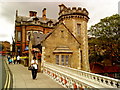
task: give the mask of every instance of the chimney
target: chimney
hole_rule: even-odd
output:
[[[18,15],[18,10],[16,10],[16,18]]]
[[[36,11],[29,11],[29,16],[31,17],[35,16],[33,17],[36,17],[37,13]]]
[[[45,22],[46,19],[46,9],[45,7],[42,11],[42,17]]]

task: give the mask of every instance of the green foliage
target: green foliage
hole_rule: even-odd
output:
[[[93,26],[91,26],[90,30],[90,34],[96,37],[110,38],[118,36],[118,32],[119,34],[120,32],[117,31],[119,31],[118,27],[120,24],[119,20],[120,22],[120,15],[118,14],[114,15],[110,17],[107,17],[103,19],[101,19],[101,21]]]
[[[108,58],[105,56],[109,56],[111,59],[112,61],[114,57],[114,61],[120,61],[120,57],[119,59],[120,53],[120,30],[119,25],[120,27],[120,15],[118,14],[116,14],[111,16],[100,20],[100,22],[92,26],[91,27],[89,31],[89,35],[90,35],[96,38],[89,40],[89,43],[93,45],[96,45],[97,46],[97,50],[95,50],[95,52],[100,54],[102,51],[103,50],[104,50],[103,57],[106,58]],[[91,57],[91,54],[90,55]]]

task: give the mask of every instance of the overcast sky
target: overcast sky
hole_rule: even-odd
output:
[[[88,23],[88,30],[90,26],[95,24],[97,23],[102,19],[108,16],[112,16],[113,14],[117,14],[118,12],[118,3],[120,0],[0,0],[0,41],[7,41],[12,42],[12,35],[14,38],[14,33],[15,27],[14,23],[15,19],[15,13],[17,9],[18,11],[18,15],[23,16],[29,16],[29,12],[30,10],[34,10],[38,12],[37,16],[41,16],[42,14],[42,9],[45,8],[47,9],[47,17],[50,18],[57,19],[58,17],[59,8],[58,5],[60,4],[64,4],[68,7],[79,7],[86,8],[88,10],[90,19]]]

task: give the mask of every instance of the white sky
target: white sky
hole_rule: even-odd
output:
[[[88,10],[90,19],[88,23],[88,30],[90,26],[95,24],[97,23],[102,19],[108,16],[112,16],[113,14],[117,14],[118,12],[118,3],[120,0],[0,0],[0,41],[8,41],[12,43],[12,36],[14,36],[14,31],[15,27],[14,23],[15,17],[15,11],[18,10],[19,15],[24,16],[29,16],[29,12],[30,10],[34,10],[38,12],[38,16],[41,16],[42,9],[45,7],[47,10],[47,17],[49,18],[53,18],[57,19],[58,17],[59,8],[58,5],[63,3],[64,4],[68,7],[79,7],[86,8]]]

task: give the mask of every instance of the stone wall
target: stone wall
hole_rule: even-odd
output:
[[[73,52],[70,59],[70,67],[81,69],[86,71],[90,71],[88,56],[88,41],[87,28],[87,24],[89,19],[88,14],[89,14],[87,10],[84,8],[79,8],[77,9],[74,7],[71,9],[62,4],[63,5],[59,5],[60,9],[59,16],[59,21],[53,33],[47,38],[43,44],[43,45],[45,48],[45,60],[52,63],[55,63],[55,55],[53,53],[56,47],[63,46],[68,46]],[[80,24],[79,34],[77,28],[77,24]],[[64,25],[61,25],[62,22]],[[65,27],[63,26],[65,25]]]
[[[80,45],[71,34],[63,25],[60,25],[56,28],[58,29],[55,29],[53,33],[47,38],[43,44],[43,47],[45,47],[44,54],[44,60],[48,62],[56,64],[54,63],[56,63],[55,58],[55,54],[53,53],[57,46],[58,47],[62,47],[66,46],[69,47],[70,50],[74,52],[71,54],[70,53],[69,64],[68,66],[75,68],[81,68],[80,65],[81,67],[80,63],[77,63],[80,61],[79,54]]]

